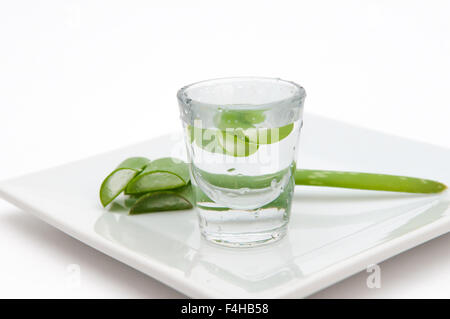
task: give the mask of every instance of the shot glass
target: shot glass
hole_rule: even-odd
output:
[[[249,247],[277,241],[286,234],[290,215],[292,198],[295,185],[294,177],[297,158],[297,148],[302,121],[305,90],[293,82],[272,78],[248,77],[238,77],[209,80],[196,83],[181,88],[177,94],[185,136],[195,205],[198,215],[201,234],[208,240],[221,245]]]

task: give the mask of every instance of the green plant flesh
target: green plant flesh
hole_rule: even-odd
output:
[[[202,128],[187,126],[187,134],[188,138],[191,143],[195,142],[201,148],[209,152],[216,153],[220,153],[236,157],[246,157],[256,153],[260,145],[267,144],[272,144],[280,141],[288,136],[292,132],[294,125],[293,123],[277,128],[258,128],[254,126],[265,121],[265,115],[262,110],[243,110],[237,111],[227,110],[220,113],[213,119],[218,129]]]
[[[151,192],[144,195],[137,199],[133,204],[129,212],[130,215],[134,215],[138,214],[162,211],[166,211],[181,210],[190,209],[193,207],[192,202],[193,202],[191,192],[191,186],[190,184],[183,187],[177,189],[160,191]]]
[[[141,194],[153,191],[173,189],[187,185],[190,181],[188,165],[183,161],[170,157],[166,157],[150,162],[144,169],[144,170],[131,180],[125,190],[125,194]]]
[[[214,120],[215,125],[221,130],[233,128],[245,129],[254,127],[258,124],[263,122],[266,118],[263,110],[242,110],[222,110],[222,112],[218,113]]]
[[[243,130],[243,134],[248,142],[258,144],[272,144],[280,141],[289,135],[293,129],[294,124],[292,123],[282,127],[269,129],[265,128],[252,128]]]
[[[227,155],[230,155],[236,157],[245,157],[249,156],[253,154],[258,150],[259,146],[258,144],[249,143],[243,139],[239,138],[239,136],[235,134],[229,133],[227,132],[219,131],[221,133],[217,134],[217,142]]]
[[[295,185],[348,188],[355,189],[384,191],[413,193],[438,193],[443,191],[448,187],[444,184],[433,180],[411,177],[392,175],[355,172],[321,170],[299,169],[295,171]],[[285,170],[270,174],[255,176],[212,174],[204,171],[200,171],[201,176],[211,184],[213,185],[231,189],[248,188],[262,188],[270,186],[271,180],[276,179],[277,183],[286,173],[286,168]]]
[[[411,177],[393,175],[366,173],[337,171],[317,170],[303,169],[295,171],[295,179],[296,185],[323,186],[370,190],[398,192],[413,193],[438,193],[443,191],[448,187],[444,184],[433,180]]]
[[[148,164],[149,160],[143,157],[133,157],[125,160],[111,173],[106,177],[101,185],[100,190],[100,200],[103,206],[106,206],[114,200],[127,186],[130,181]]]

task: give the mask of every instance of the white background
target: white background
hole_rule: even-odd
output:
[[[390,133],[446,147],[450,147],[450,1],[444,1],[196,1],[0,1],[0,180],[107,151],[179,129],[180,125],[175,95],[177,89],[186,84],[204,79],[228,76],[249,75],[279,77],[300,83],[307,90],[306,111]],[[0,297],[183,297],[177,292],[65,235],[0,200]],[[368,289],[365,284],[368,273],[360,273],[315,295],[319,297],[450,297],[450,235],[447,234],[381,264],[382,289]],[[71,264],[80,264],[82,277],[80,288],[67,286],[67,267]]]

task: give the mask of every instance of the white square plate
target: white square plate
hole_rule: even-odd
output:
[[[209,244],[200,238],[195,211],[166,212],[135,216],[104,210],[99,203],[98,190],[102,179],[125,157],[140,155],[152,159],[165,156],[183,156],[184,144],[179,135],[158,137],[147,142],[0,183],[0,196],[83,242],[149,275],[191,297],[256,298],[304,297],[362,270],[370,264],[377,263],[449,231],[450,227],[450,216],[448,192],[438,195],[421,195],[297,186],[288,236],[279,242],[265,247],[246,249],[224,248]],[[299,167],[309,168],[363,171],[407,175],[440,180],[446,184],[450,184],[450,150],[391,136],[307,114],[301,139]]]

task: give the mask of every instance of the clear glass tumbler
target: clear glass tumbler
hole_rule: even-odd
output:
[[[201,233],[208,240],[225,246],[254,246],[278,240],[286,234],[295,182],[294,178],[297,148],[302,121],[303,106],[305,95],[304,89],[293,82],[272,78],[246,77],[238,77],[203,81],[186,86],[179,90],[177,95],[184,129],[189,160],[194,200],[199,219]]]

